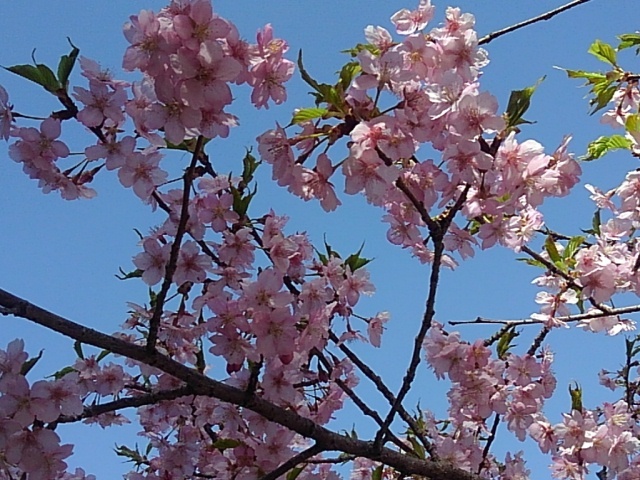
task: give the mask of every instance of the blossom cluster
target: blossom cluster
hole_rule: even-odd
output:
[[[285,56],[289,46],[266,24],[253,45],[243,40],[233,24],[214,13],[209,0],[174,0],[159,12],[142,11],[125,25],[124,69],[141,73],[140,82],[122,82],[89,58],[79,58],[88,86],[57,93],[66,109],[43,120],[38,128],[19,126],[6,91],[0,86],[0,138],[13,140],[8,152],[45,191],[59,190],[65,199],[94,196],[88,184],[103,167],[146,203],[167,213],[167,219],[142,237],[127,278],[140,278],[150,289],[149,305],[132,304],[119,339],[153,347],[154,351],[322,426],[331,421],[360,382],[353,361],[332,352],[358,339],[379,348],[390,314],[360,315],[361,298],[376,291],[359,252],[344,259],[326,244],[326,255],[315,249],[306,233],[287,233],[287,217],[273,211],[254,213],[252,179],[258,162],[248,153],[240,176],[219,174],[202,147],[208,138],[226,137],[239,120],[226,110],[233,102],[232,85],[248,84],[255,108],[283,103],[294,66]],[[520,253],[545,223],[539,208],[548,197],[564,197],[578,181],[581,168],[568,150],[568,137],[549,155],[536,140],[519,140],[516,111],[500,115],[496,98],[480,86],[481,71],[488,63],[487,52],[480,48],[473,16],[449,7],[442,25],[426,30],[435,10],[429,0],[421,0],[415,10],[402,9],[390,18],[402,40],[396,41],[384,27],[366,27],[366,43],[356,47],[336,86],[311,82],[321,109],[294,112],[295,134],[279,125],[256,138],[261,159],[272,166],[273,180],[304,200],[318,199],[323,210],[332,211],[341,206],[335,183],[343,181],[345,194],[363,194],[370,203],[383,209],[389,242],[408,250],[423,263],[450,266],[498,243]],[[500,418],[518,440],[533,439],[552,459],[552,473],[557,478],[581,479],[596,464],[624,480],[640,475],[638,428],[628,401],[590,410],[576,407],[553,426],[542,411],[555,388],[551,353],[517,355],[507,349],[493,359],[489,341],[465,342],[433,320],[422,347],[436,376],[450,380],[448,417],[443,425],[428,411],[422,418],[432,457],[488,479],[527,479],[530,474],[520,453],[508,453],[502,463],[489,451],[495,432],[486,422]],[[104,355],[83,355],[51,380],[28,383],[29,362],[21,341],[13,341],[0,359],[0,478],[91,480],[81,469],[66,473],[71,446],[62,443],[54,428],[61,422],[82,420],[105,427],[129,421],[116,410],[91,413],[111,400],[148,398],[185,387],[170,374],[139,361],[103,362]],[[136,412],[148,447],[143,453],[122,447],[119,453],[136,463],[127,480],[205,477],[255,479],[268,474],[309,446],[300,435],[247,409],[217,399],[182,392],[178,397],[143,403]],[[538,262],[547,269],[535,282],[546,289],[536,297],[542,308],[532,319],[544,321],[546,330],[563,324],[572,304],[593,303],[579,326],[613,334],[633,328],[633,322],[608,313],[604,305],[618,292],[639,292],[638,263],[640,248],[632,235],[640,222],[639,175],[632,171],[618,188],[606,193],[589,186],[598,208],[609,212],[611,218],[592,232],[595,240],[552,238]],[[64,122],[75,117],[98,141],[83,150],[80,165],[64,170],[58,163],[73,154],[60,138]],[[180,149],[194,154],[181,188],[168,187],[169,172],[163,167],[164,150]],[[303,480],[340,478],[317,454],[295,477]],[[370,478],[380,466],[367,458],[354,458],[351,478]],[[332,149],[347,145],[344,161],[331,160]],[[420,147],[428,147],[433,158],[419,159]],[[384,468],[377,478],[395,478],[396,473]],[[393,105],[385,109],[380,103],[391,97]]]
[[[363,192],[368,201],[385,209],[389,241],[408,249],[423,262],[431,262],[433,254],[425,245],[425,217],[415,203],[420,204],[430,216],[436,217],[462,199],[462,226],[453,224],[446,234],[445,248],[463,259],[473,256],[475,247],[488,248],[498,243],[519,251],[543,224],[542,213],[537,209],[546,197],[566,195],[579,179],[580,167],[567,150],[567,138],[553,154],[546,154],[542,145],[533,140],[519,142],[508,122],[498,114],[498,103],[490,93],[481,91],[479,80],[481,69],[488,64],[487,53],[478,45],[473,16],[454,8],[447,9],[444,26],[423,32],[434,8],[424,0],[416,10],[405,12],[392,19],[403,41],[396,42],[384,27],[367,27],[365,34],[368,45],[356,54],[358,74],[333,102],[346,112],[342,124],[329,129],[321,123],[304,122],[302,131],[290,136],[281,126],[258,137],[259,149],[262,159],[273,166],[273,179],[305,200],[317,198],[325,210],[334,210],[339,204],[331,178],[338,168],[325,152],[318,154],[316,166],[307,165],[323,134],[333,142],[336,136],[349,134],[349,156],[341,162],[346,194]],[[429,144],[442,158],[420,161],[417,157],[418,148]],[[388,92],[393,98],[394,106],[380,113],[380,92]],[[413,198],[409,198],[399,185],[404,185]],[[455,266],[455,259],[447,258],[448,265]],[[463,226],[474,221],[474,230]],[[301,151],[296,156],[294,145]]]
[[[439,431],[433,415],[427,414],[440,457],[445,454],[451,462],[464,465],[471,470],[483,469],[500,471],[500,464],[493,459],[483,458],[482,444],[477,441],[478,432],[488,436],[491,430],[486,421],[493,415],[500,416],[508,428],[521,441],[531,437],[543,453],[552,455],[551,471],[554,478],[582,479],[590,471],[604,467],[612,475],[618,475],[621,480],[635,478],[640,472],[640,444],[638,428],[628,404],[623,400],[591,410],[577,406],[569,413],[563,414],[561,423],[551,424],[543,412],[545,400],[551,398],[557,383],[551,368],[553,355],[547,351],[539,358],[526,354],[521,356],[509,353],[498,359],[492,359],[490,349],[479,340],[472,344],[461,340],[459,334],[445,332],[437,322],[431,329],[423,346],[428,363],[438,377],[447,377],[453,384],[448,394],[450,425],[445,432]],[[522,469],[517,476],[504,478],[530,478]],[[610,385],[614,382],[605,375]]]

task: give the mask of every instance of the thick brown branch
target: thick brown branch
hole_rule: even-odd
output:
[[[83,326],[52,313],[0,289],[0,306],[4,307],[4,314],[9,312],[14,316],[24,318],[83,343],[98,347],[157,368],[182,381],[189,386],[193,394],[213,397],[225,402],[251,410],[268,420],[288,428],[304,437],[313,439],[324,451],[337,451],[381,462],[409,475],[413,474],[425,476],[432,480],[481,480],[478,476],[460,469],[450,464],[419,459],[387,448],[376,448],[373,442],[355,439],[342,435],[323,427],[291,410],[276,405],[257,396],[247,397],[244,391],[205,376],[196,370],[188,367],[159,353]]]
[[[480,45],[486,44],[499,37],[506,34],[538,22],[548,20],[557,15],[581,4],[586,3],[591,0],[575,0],[562,6],[538,16],[532,18],[491,33],[481,38],[478,43]]]

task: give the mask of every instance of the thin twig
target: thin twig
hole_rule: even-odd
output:
[[[294,468],[301,463],[305,462],[308,459],[322,452],[325,449],[317,443],[294,456],[278,467],[260,478],[260,480],[275,480]]]
[[[500,421],[500,415],[496,413],[494,417],[494,421],[491,429],[490,434],[483,450],[482,458],[482,462],[481,462],[477,473],[480,474],[484,466],[488,456],[491,446],[494,441],[496,437],[497,429],[499,425]]]
[[[170,255],[165,270],[165,275],[161,289],[156,298],[156,302],[154,311],[149,323],[149,330],[147,340],[147,348],[150,352],[155,350],[160,322],[164,307],[165,301],[173,280],[173,275],[177,267],[177,263],[183,237],[187,228],[190,191],[193,180],[195,168],[199,157],[199,153],[203,146],[204,142],[204,136],[199,136],[196,143],[191,162],[184,175],[182,204],[179,221],[175,237],[170,251]]]
[[[538,16],[529,19],[502,29],[491,33],[481,38],[478,42],[479,45],[484,45],[501,36],[519,29],[538,22],[548,20],[557,15],[581,4],[586,3],[591,0],[575,0],[562,6]]]
[[[371,408],[343,381],[338,378],[332,380],[337,384],[362,412],[365,415],[370,417],[376,422],[379,427],[382,427],[383,421],[379,414]],[[333,369],[331,364],[329,361],[319,349],[314,348],[311,353],[317,357],[319,362],[325,367],[329,374],[331,374]],[[402,450],[412,455],[417,456],[413,450],[406,444],[396,437],[393,433],[388,431],[387,433],[389,436],[392,442]],[[330,330],[330,335],[336,336]]]
[[[429,285],[429,290],[425,310],[419,331],[415,338],[412,356],[401,386],[394,403],[385,420],[384,427],[388,428],[391,424],[406,395],[409,391],[416,374],[417,368],[420,362],[423,343],[435,315],[435,307],[436,295],[439,283],[439,277],[444,251],[444,237],[456,214],[462,207],[469,190],[469,185],[466,185],[454,205],[444,216],[441,220],[436,222],[437,228],[430,228],[434,249],[434,253]],[[377,433],[374,442],[375,447],[380,448],[384,443],[384,434],[382,428]]]
[[[537,350],[542,344],[542,343],[551,330],[549,326],[544,326],[539,333],[535,338],[527,352],[528,355],[533,356]]]
[[[554,317],[554,320],[567,323],[610,316],[615,316],[640,312],[640,305],[634,305],[632,306],[613,308],[607,308],[607,311],[597,311],[572,315]],[[458,325],[501,324],[509,327],[532,324],[542,324],[546,322],[545,320],[531,319],[510,320],[490,319],[480,317],[475,318],[477,319],[465,321],[449,321],[448,323],[452,325]]]
[[[380,377],[350,349],[343,343],[339,343],[339,339],[332,330],[329,330],[329,337],[347,357],[376,387],[389,403],[390,406],[394,406],[396,398],[392,391],[388,388]],[[401,417],[409,426],[413,432],[423,445],[425,449],[430,455],[433,460],[437,460],[437,455],[435,449],[426,437],[424,433],[415,420],[406,410],[401,404],[397,410]]]
[[[186,396],[193,395],[191,390],[188,386],[170,390],[163,390],[148,394],[123,398],[109,402],[85,407],[82,413],[78,415],[61,415],[55,422],[56,424],[76,422],[87,418],[91,418],[106,413],[114,412],[122,409],[154,404],[162,401],[171,400]]]
[[[561,277],[566,280],[569,287],[574,287],[582,291],[583,287],[575,282],[575,279],[565,272],[560,269],[554,264],[527,246],[525,245],[521,247],[521,251],[526,253],[549,269],[553,273]],[[605,312],[611,312],[612,308],[597,302],[592,297],[588,297],[588,301],[595,307]]]

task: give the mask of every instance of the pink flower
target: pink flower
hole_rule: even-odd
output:
[[[190,281],[196,283],[200,283],[204,281],[206,277],[206,271],[211,268],[211,259],[202,253],[196,242],[192,241],[187,241],[181,246],[176,269],[173,276],[173,280],[175,284],[180,285],[185,282]]]
[[[146,238],[143,242],[144,252],[140,253],[134,257],[133,262],[136,267],[143,271],[142,278],[145,283],[149,285],[154,285],[160,282],[164,276],[166,265],[168,261],[171,247],[169,244],[160,245],[156,239],[152,238]]]
[[[397,12],[391,17],[391,21],[396,27],[397,33],[403,35],[410,35],[417,31],[424,29],[433,16],[434,7],[431,5],[430,0],[420,0],[418,8],[413,11],[406,9],[402,9]]]
[[[314,170],[305,169],[302,174],[304,183],[303,190],[310,198],[313,197],[320,199],[320,203],[323,209],[328,212],[336,209],[341,203],[335,193],[333,184],[328,179],[333,175],[334,169],[329,158],[325,153],[321,153],[318,157],[316,166]],[[306,195],[302,198],[308,199]]]
[[[251,100],[256,108],[264,107],[268,109],[268,102],[270,98],[278,105],[283,103],[287,98],[286,90],[283,84],[291,78],[295,69],[295,65],[291,61],[282,58],[277,60],[269,60],[263,61],[252,67],[250,70],[251,77],[249,82],[253,89],[251,96]]]
[[[350,306],[355,306],[358,302],[361,294],[372,295],[375,291],[375,287],[369,280],[369,274],[367,270],[363,268],[360,268],[353,272],[348,267],[345,272],[346,277],[338,291],[339,297]]]
[[[123,107],[127,97],[125,90],[120,86],[113,90],[109,89],[106,84],[97,82],[90,82],[90,91],[78,86],[74,88],[74,97],[86,106],[77,114],[78,120],[84,125],[88,127],[100,127],[108,118],[117,126],[124,121]]]
[[[134,193],[143,200],[148,200],[154,191],[156,187],[166,181],[168,174],[159,167],[159,163],[163,156],[158,152],[147,153],[135,152],[134,154],[127,157],[124,164],[118,172],[118,176],[122,184],[126,187],[133,187]]]
[[[11,126],[13,119],[12,111],[13,107],[9,102],[8,94],[6,90],[0,84],[0,138],[2,138],[6,141],[9,139]]]
[[[367,332],[369,339],[370,343],[375,347],[380,347],[381,343],[381,337],[384,329],[384,325],[390,318],[389,312],[380,312],[374,317],[368,320],[367,328]]]

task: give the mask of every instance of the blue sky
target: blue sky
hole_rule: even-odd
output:
[[[134,227],[144,231],[163,218],[139,203],[131,191],[121,188],[114,174],[103,172],[94,183],[99,197],[90,201],[65,202],[55,194],[44,195],[10,158],[0,143],[0,287],[70,318],[106,332],[114,332],[126,317],[126,301],[145,302],[146,286],[134,281],[120,282],[114,276],[119,267],[131,268],[130,258],[138,252]],[[510,90],[527,87],[546,74],[526,118],[538,122],[524,127],[520,139],[534,138],[552,151],[566,134],[573,134],[572,149],[580,156],[589,141],[611,131],[589,115],[584,90],[554,66],[589,70],[604,67],[585,52],[595,38],[614,43],[615,35],[638,30],[635,0],[595,0],[571,11],[493,41],[487,47],[491,62],[484,70],[482,89],[492,91],[504,109]],[[270,207],[291,217],[289,230],[307,231],[317,243],[325,236],[338,251],[349,254],[365,243],[364,255],[376,259],[369,267],[379,292],[363,304],[362,313],[371,314],[387,309],[393,314],[380,351],[367,347],[358,349],[396,391],[399,386],[424,304],[428,271],[402,251],[386,243],[380,212],[359,198],[343,198],[344,206],[329,216],[315,203],[305,204],[269,184],[270,172],[265,167],[260,174],[258,216]],[[29,63],[33,48],[39,62],[55,65],[60,55],[68,52],[67,35],[83,54],[120,73],[121,58],[127,44],[120,30],[128,16],[143,8],[159,10],[165,3],[157,1],[36,0],[29,2],[1,2],[0,25],[4,47],[0,52],[0,66]],[[244,37],[253,41],[257,29],[271,22],[277,35],[289,41],[291,60],[302,48],[308,71],[322,81],[332,81],[334,73],[349,58],[338,52],[363,41],[363,28],[371,24],[391,28],[388,18],[401,7],[413,8],[415,3],[392,0],[325,1],[284,0],[273,2],[229,0],[213,3],[216,11],[236,24]],[[535,311],[535,287],[529,284],[538,272],[516,260],[513,252],[497,247],[463,263],[456,271],[444,273],[436,310],[439,321],[471,319],[479,315],[494,318],[523,318]],[[567,385],[575,379],[585,388],[585,403],[590,407],[608,396],[596,383],[595,374],[602,366],[615,370],[623,359],[623,337],[611,338],[573,330],[553,332],[548,339],[554,351],[559,382],[557,399],[549,405],[548,414],[554,421],[569,408]],[[288,85],[290,100],[286,105],[256,112],[247,102],[249,89],[238,89],[231,111],[240,117],[241,125],[227,141],[214,140],[207,151],[220,170],[233,170],[260,133],[273,127],[275,120],[287,124],[293,108],[313,105],[306,87],[297,75]],[[114,443],[139,442],[132,427],[103,431],[96,427],[70,427],[61,431],[64,439],[76,443],[76,455],[69,461],[104,479],[116,478],[127,469],[111,451]],[[462,0],[452,5],[475,14],[480,36],[559,6],[559,0]],[[11,318],[1,319],[0,346],[17,336],[24,337],[32,355],[45,348],[45,356],[36,373],[47,375],[73,360],[71,342]],[[593,209],[585,189],[577,186],[572,197],[550,202],[542,208],[549,226],[573,234],[589,226]],[[0,71],[0,82],[8,91],[17,112],[43,116],[57,107],[52,96],[8,72]],[[636,159],[617,153],[595,163],[583,164],[583,183],[594,183],[606,189],[618,184],[626,171],[637,167]],[[436,384],[425,367],[407,404],[410,408],[418,402],[443,414],[445,383]],[[531,456],[530,465],[537,479],[550,478],[543,457]],[[92,139],[78,128],[67,140],[75,152]],[[462,330],[467,338],[490,334],[490,329],[470,325]],[[345,416],[333,426],[350,430],[355,412],[348,407]],[[355,422],[362,437],[374,431],[366,419]],[[509,432],[502,431],[498,451],[514,444]],[[434,24],[440,21],[447,4],[434,2],[437,9]],[[639,71],[637,58],[627,54],[625,66]],[[371,393],[371,403],[384,411],[387,407]],[[85,85],[76,71],[71,84]],[[526,350],[529,331],[518,342]],[[368,398],[370,391],[364,381],[360,391]],[[418,153],[426,159],[432,153],[426,150]]]

